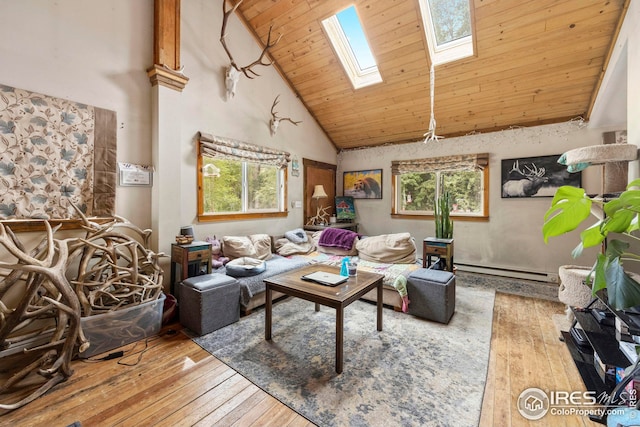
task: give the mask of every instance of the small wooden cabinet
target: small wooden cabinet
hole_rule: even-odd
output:
[[[212,267],[211,261],[212,253],[212,247],[211,243],[199,241],[195,241],[189,244],[171,244],[171,274],[170,293],[175,295],[174,292],[176,281],[181,281],[187,278],[202,274],[203,270],[208,274],[211,273]],[[180,267],[180,271],[177,275],[177,267]]]
[[[446,270],[453,272],[454,254],[454,243],[453,239],[442,239],[431,237],[423,239],[423,268],[428,268],[431,264],[431,257],[434,256],[445,261],[446,266]]]

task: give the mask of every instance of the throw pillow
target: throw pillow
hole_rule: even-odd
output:
[[[417,259],[415,242],[408,231],[404,233],[400,233],[374,236],[365,238],[357,242],[356,246],[360,259],[373,262],[402,264],[405,263],[415,263]]]
[[[222,243],[222,249],[225,256],[234,259],[244,257],[256,258],[258,259],[265,260],[270,259],[272,255],[271,248],[271,240],[268,234],[254,234],[256,235],[244,236],[224,236],[221,241]]]
[[[307,254],[315,250],[315,248],[312,242],[308,242],[296,243],[292,242],[287,238],[279,238],[274,243],[275,249],[277,254],[285,257],[298,254]]]

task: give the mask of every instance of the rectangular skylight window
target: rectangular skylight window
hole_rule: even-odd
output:
[[[375,59],[368,43],[362,26],[354,6],[350,7],[322,21],[323,26],[342,64],[354,87],[356,89],[382,82],[382,79],[377,67]]]
[[[432,61],[436,64],[441,64],[468,57],[473,55],[473,44],[470,5],[469,0],[419,0],[428,45]]]

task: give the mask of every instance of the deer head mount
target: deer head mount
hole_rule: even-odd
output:
[[[297,126],[302,121],[295,121],[288,117],[278,117],[276,112],[274,110],[279,101],[279,94],[275,99],[271,108],[271,112],[272,118],[270,121],[270,126],[271,136],[275,135],[281,121],[288,121],[292,123]]]
[[[227,10],[226,4],[226,0],[223,0],[222,4],[223,8],[223,21],[221,30],[220,41],[230,60],[230,64],[225,71],[225,84],[227,91],[227,99],[232,99],[235,95],[238,81],[242,72],[247,78],[252,79],[259,74],[252,69],[255,65],[270,66],[274,62],[264,59],[270,48],[276,45],[282,36],[282,33],[275,42],[271,42],[272,27],[270,26],[266,44],[258,59],[248,65],[240,68],[236,63],[227,45],[225,40],[227,23],[230,15],[234,13],[243,0],[238,1],[232,9]]]

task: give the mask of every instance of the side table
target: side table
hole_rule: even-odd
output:
[[[454,254],[454,243],[453,239],[442,239],[431,237],[423,239],[423,268],[428,268],[431,264],[431,256],[436,256],[439,258],[444,260],[446,264],[446,270],[453,272]]]
[[[170,293],[175,295],[174,291],[176,280],[182,281],[190,277],[199,275],[204,264],[206,264],[206,273],[210,274],[212,270],[211,258],[212,256],[212,247],[211,243],[200,241],[195,241],[189,244],[177,244],[175,243],[171,245],[171,272]],[[180,274],[176,275],[176,267],[180,266]]]

